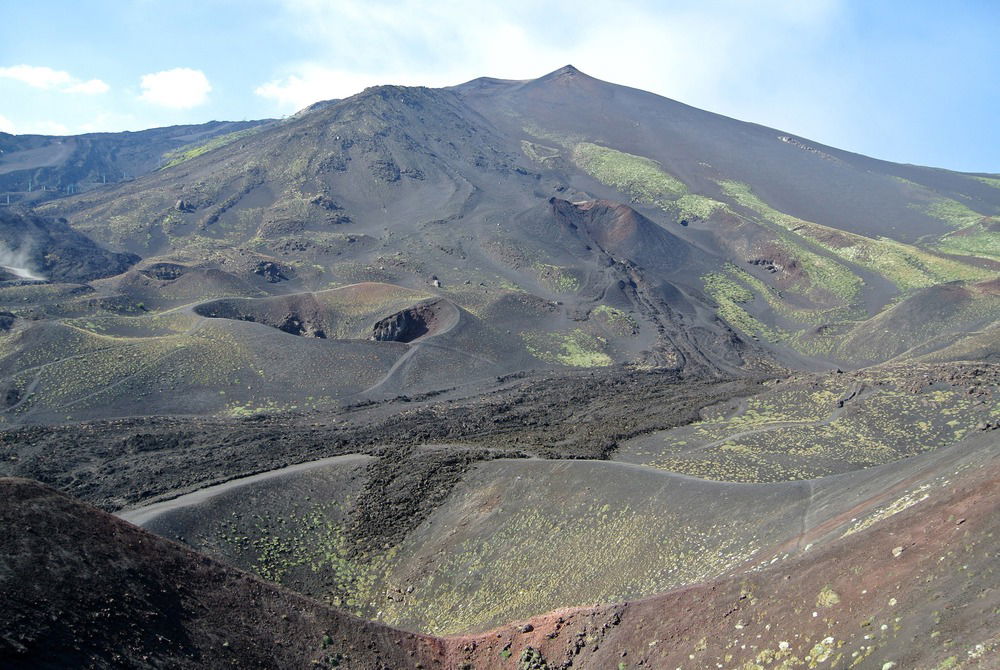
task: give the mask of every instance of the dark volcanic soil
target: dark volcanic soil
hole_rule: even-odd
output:
[[[120,274],[141,259],[135,254],[112,252],[100,247],[87,236],[73,229],[62,219],[54,219],[38,216],[29,211],[15,208],[0,209],[0,240],[11,246],[10,251],[23,255],[32,270],[55,282],[83,282]]]
[[[979,432],[957,447],[914,466],[899,464],[904,476],[895,487],[875,488],[855,507],[802,534],[800,552],[773,546],[774,558],[746,572],[629,603],[561,610],[480,634],[442,638],[403,633],[347,615],[258,580],[103,513],[40,484],[18,479],[1,479],[0,587],[5,599],[0,614],[0,668],[123,667],[299,667],[396,668],[712,668],[819,667],[996,669],[1000,605],[996,575],[998,451],[990,433]]]
[[[354,555],[361,556],[379,551],[386,546],[395,546],[435,508],[445,500],[454,486],[474,463],[509,454],[500,451],[443,447],[438,449],[419,450],[409,446],[389,456],[377,459],[369,465],[364,487],[351,509],[346,528],[347,537]]]
[[[328,414],[266,415],[227,420],[192,417],[165,417],[126,419],[61,426],[34,426],[0,432],[0,475],[29,477],[55,486],[109,511],[238,477],[338,454],[365,453],[386,457],[389,469],[420,471],[428,465],[416,465],[414,459],[442,459],[429,450],[411,451],[414,445],[451,442],[478,447],[457,457],[464,463],[499,454],[507,457],[528,454],[554,458],[605,458],[623,438],[695,421],[701,408],[722,400],[759,391],[760,378],[713,380],[684,379],[677,372],[647,372],[616,368],[570,375],[538,374],[498,380],[501,390],[470,397],[448,399],[444,396],[393,399]],[[399,505],[422,509],[420,500],[437,498],[421,486],[409,494],[418,498]],[[458,468],[438,485],[449,487],[462,473]],[[379,472],[376,481],[392,480],[396,475]]]
[[[220,564],[172,542],[153,535],[37,483],[19,479],[0,479],[0,527],[0,592],[4,593],[0,616],[0,666],[6,669],[73,668],[281,668],[330,667],[379,669],[441,667],[434,652],[439,645],[434,639],[400,632],[350,616]]]

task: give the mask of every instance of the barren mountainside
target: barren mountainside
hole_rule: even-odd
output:
[[[0,135],[0,515],[0,667],[293,667],[509,669],[1000,668],[1000,628],[996,553],[1000,428],[1000,176],[890,163],[590,77],[568,65],[533,81],[481,78],[447,88],[377,86],[345,99],[314,104],[287,119],[60,138]],[[17,191],[26,176],[50,190]],[[113,168],[128,179],[94,177]]]

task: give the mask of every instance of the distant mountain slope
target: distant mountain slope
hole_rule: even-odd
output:
[[[172,165],[134,180],[44,203],[37,208],[118,251],[142,255],[150,269],[101,284],[101,300],[68,302],[36,292],[50,317],[125,314],[142,318],[221,297],[307,294],[373,281],[447,300],[464,314],[463,342],[474,343],[472,355],[456,360],[454,348],[379,342],[374,345],[388,357],[407,356],[377,387],[360,378],[343,387],[410,393],[439,389],[495,371],[538,367],[655,366],[714,376],[745,369],[853,367],[942,350],[1000,318],[994,280],[1000,272],[1000,179],[889,163],[837,150],[775,130],[705,112],[656,95],[600,81],[567,67],[535,80],[518,82],[484,79],[445,89],[378,86],[346,99],[311,106],[283,122],[262,126],[235,141],[211,141],[175,155]],[[282,332],[216,323],[250,351]],[[15,312],[37,298],[0,294],[0,306]],[[965,350],[987,357],[997,354],[988,342]],[[215,276],[200,294],[194,276]],[[947,309],[948,295],[961,298]]]
[[[184,152],[231,134],[249,131],[269,121],[212,122],[202,124],[165,127],[133,132],[95,133],[69,136],[15,135],[0,132],[0,202],[37,202],[135,178],[148,173],[178,158],[173,152]]]
[[[948,231],[947,222],[915,206],[952,198],[983,216],[1000,214],[1000,188],[983,178],[939,169],[890,163],[847,152],[777,130],[711,113],[647,92],[598,80],[568,65],[539,79],[526,81],[475,80],[453,88],[471,107],[512,136],[530,136],[563,144],[593,143],[657,161],[665,172],[684,183],[692,191],[715,197],[723,195],[716,182],[720,178],[746,183],[770,206],[799,218],[866,235],[887,235],[908,243],[923,235]]]

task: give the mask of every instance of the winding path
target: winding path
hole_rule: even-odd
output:
[[[389,369],[380,379],[370,386],[357,394],[362,396],[377,393],[407,366],[419,351],[426,348],[438,349],[477,360],[488,365],[494,365],[495,361],[434,341],[434,339],[447,334],[458,326],[462,318],[460,309],[448,300],[442,300],[442,304],[446,305],[454,313],[450,316],[451,320],[439,331],[425,336],[407,344],[409,348]]]
[[[178,497],[129,510],[116,512],[116,516],[136,525],[143,526],[165,513],[175,510],[199,504],[219,495],[240,487],[269,480],[274,478],[332,465],[367,462],[374,457],[361,454],[347,454],[293,465],[245,477],[230,480],[226,482],[200,489]]]

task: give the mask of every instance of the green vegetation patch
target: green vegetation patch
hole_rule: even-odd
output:
[[[978,176],[973,178],[987,185],[1000,189],[1000,178],[986,177],[980,177]]]
[[[106,347],[72,355],[64,353],[47,365],[36,369],[24,368],[25,372],[15,378],[19,388],[33,387],[33,392],[17,410],[24,413],[37,406],[48,408],[64,408],[73,407],[74,411],[87,407],[98,407],[114,398],[116,387],[151,367],[156,367],[166,359],[174,356],[182,345],[180,339],[172,337],[139,339],[111,338]]]
[[[579,291],[580,287],[580,282],[577,272],[570,268],[541,263],[535,263],[534,268],[541,283],[551,290],[558,293],[571,293]]]
[[[921,309],[919,319],[912,316],[910,301],[904,301],[889,307],[870,319],[854,324],[839,336],[835,350],[839,357],[860,362],[879,360],[933,340],[944,335],[969,331],[1000,319],[1000,296],[989,292],[980,292],[966,286],[963,297],[957,292],[949,297],[939,298],[938,307],[925,311]]]
[[[803,229],[808,223],[779,211],[771,207],[753,193],[748,185],[738,181],[719,181],[720,186],[726,194],[739,204],[755,212],[765,221],[781,229],[778,243],[792,257],[798,260],[810,280],[810,286],[803,286],[799,288],[807,294],[825,291],[850,304],[856,300],[864,285],[864,281],[844,265],[809,248],[815,246],[827,250],[827,245],[810,238],[803,239]]]
[[[800,263],[810,280],[810,284],[803,292],[808,295],[820,296],[824,293],[832,295],[847,305],[853,305],[859,298],[865,282],[846,266],[812,250],[805,244],[800,243],[801,238],[786,232],[777,243]]]
[[[665,172],[659,163],[647,158],[586,142],[575,145],[572,156],[575,163],[582,169],[596,179],[627,194],[636,201],[667,209],[672,208],[672,202],[687,193],[687,188],[682,182]]]
[[[494,509],[490,497],[500,498],[504,514],[485,518],[478,515],[445,546],[434,540],[428,547],[415,537],[404,542],[398,556],[420,556],[433,549],[436,560],[432,570],[417,572],[410,597],[381,604],[383,621],[392,625],[411,626],[436,634],[453,634],[497,625],[552,609],[553,605],[568,606],[627,600],[710,578],[751,557],[759,548],[756,540],[747,535],[745,521],[725,518],[715,523],[692,523],[684,511],[672,511],[655,498],[640,503],[607,498],[594,499],[594,491],[552,496],[550,480],[524,474],[516,480],[509,476],[499,480],[509,490],[501,491],[494,485],[461,492],[453,504],[468,509]],[[391,579],[413,573],[396,569],[386,575]]]
[[[863,318],[865,313],[860,307],[849,305],[830,308],[809,309],[794,306],[785,301],[781,292],[770,286],[748,272],[730,263],[726,263],[726,270],[734,279],[745,284],[757,295],[761,296],[775,312],[788,319],[802,323],[815,324],[826,324],[842,320],[856,318]]]
[[[937,250],[945,253],[976,256],[1000,261],[1000,232],[988,229],[984,223],[977,223],[962,230],[953,232],[941,237],[933,247]]]
[[[543,361],[573,367],[604,367],[612,364],[612,359],[604,350],[607,343],[604,339],[576,328],[571,333],[544,333],[526,332],[520,333],[530,354]]]
[[[560,153],[559,149],[532,142],[522,139],[521,144],[522,152],[531,160],[542,165],[549,165],[560,157]]]
[[[166,152],[162,157],[165,163],[161,169],[173,167],[211,151],[252,135],[259,132],[259,128],[255,127],[221,135],[201,144],[186,145],[177,149]]]
[[[985,216],[971,209],[962,203],[953,199],[943,198],[937,198],[923,209],[929,215],[942,221],[955,228],[963,228],[977,223],[983,220]]]
[[[680,218],[685,219],[709,219],[716,211],[725,210],[729,208],[722,202],[706,196],[690,193],[686,193],[672,203]]]
[[[191,330],[199,322],[199,317],[190,313],[178,310],[138,316],[91,316],[68,319],[63,323],[94,334],[117,338],[140,338],[182,334]]]
[[[654,438],[638,440],[621,451],[623,455],[658,468],[709,479],[757,483],[813,478],[882,464],[950,445],[963,437],[979,422],[990,420],[996,392],[984,384],[976,385],[970,394],[964,384],[916,393],[911,388],[914,379],[922,379],[923,369],[880,369],[877,386],[864,374],[828,376],[812,382],[779,387],[748,399],[745,408],[734,416],[711,416],[700,422],[665,432]],[[841,398],[852,398],[842,405]]]
[[[688,188],[682,181],[665,171],[660,163],[647,157],[628,153],[573,137],[555,135],[529,124],[523,129],[536,137],[551,141],[563,147],[571,148],[570,158],[578,167],[595,179],[626,194],[635,202],[656,207],[674,215],[680,220],[709,219],[715,212],[728,209],[726,204],[710,197],[689,192]],[[561,158],[561,150],[528,141],[521,141],[522,152],[532,160],[543,165],[550,165]]]
[[[771,207],[754,194],[745,183],[723,180],[720,185],[726,193],[740,204],[754,211],[768,222],[794,234],[808,243],[881,275],[893,283],[901,290],[908,290],[956,280],[976,280],[988,278],[989,272],[955,260],[942,257],[885,237],[871,238],[799,219]],[[823,276],[821,267],[809,267],[809,263],[803,257],[803,263],[810,274],[816,273],[814,280],[825,286],[832,286],[834,291],[841,295],[849,291],[848,286],[860,286],[861,280],[843,266],[834,267],[829,265],[829,259],[825,259],[827,269],[836,270]]]
[[[941,283],[962,280],[977,280],[989,278],[992,273],[977,267],[951,259],[941,257],[888,238],[871,239],[858,236],[851,236],[857,239],[851,246],[831,249],[834,253],[885,276],[902,290],[926,287]]]
[[[320,577],[324,585],[322,599],[332,605],[346,609],[359,616],[372,617],[376,584],[383,583],[384,570],[395,557],[396,552],[390,549],[378,557],[356,556],[345,532],[343,518],[350,501],[310,502],[306,499],[283,514],[277,514],[265,509],[255,512],[248,517],[230,519],[216,524],[202,538],[209,548],[250,569],[261,577],[280,584],[291,585],[314,582]]]
[[[636,334],[639,328],[635,319],[628,314],[618,309],[607,305],[601,304],[594,308],[591,313],[597,320],[603,324],[616,335],[624,336]]]
[[[817,596],[816,603],[816,607],[830,607],[839,603],[840,599],[839,594],[829,585],[825,585],[821,590]]]
[[[724,273],[710,273],[701,277],[706,291],[718,305],[717,311],[720,317],[736,329],[749,336],[756,338],[761,338],[774,342],[784,339],[784,334],[779,331],[768,326],[754,317],[741,305],[750,302],[755,298],[753,292]]]
[[[569,148],[575,144],[584,140],[583,136],[573,135],[566,135],[549,131],[528,120],[522,118],[522,130],[526,133],[536,138],[550,142],[558,146]]]

